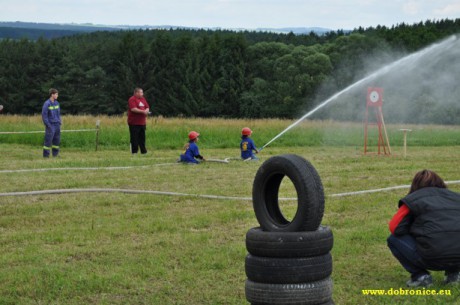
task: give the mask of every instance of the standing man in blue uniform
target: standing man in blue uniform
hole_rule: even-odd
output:
[[[61,117],[60,116],[60,106],[57,100],[58,96],[58,90],[51,88],[49,91],[50,98],[44,103],[42,110],[42,119],[45,126],[45,134],[43,150],[43,158],[49,158],[50,153],[51,149],[53,157],[57,157],[59,153]]]

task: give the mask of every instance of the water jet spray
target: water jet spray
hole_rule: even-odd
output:
[[[313,114],[331,102],[335,100],[340,96],[345,93],[375,78],[386,74],[398,67],[405,64],[409,64],[415,62],[424,56],[428,55],[432,52],[436,51],[440,48],[444,50],[456,46],[452,45],[457,41],[457,35],[453,35],[448,38],[438,43],[432,44],[432,45],[414,53],[410,54],[383,67],[347,87],[333,95],[300,118],[285,129],[260,148],[259,152],[279,138],[288,131]]]

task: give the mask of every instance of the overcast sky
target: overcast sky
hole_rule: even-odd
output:
[[[361,26],[366,27],[380,25],[389,26],[404,22],[411,24],[418,21],[460,18],[460,0],[271,0],[131,0],[119,0],[115,1],[101,0],[0,0],[0,21],[17,21],[59,23],[87,23],[111,25],[170,25],[198,27],[246,28],[319,27],[334,29],[351,29]]]

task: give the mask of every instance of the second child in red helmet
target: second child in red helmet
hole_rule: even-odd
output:
[[[247,159],[254,160],[258,160],[258,158],[254,155],[253,150],[257,153],[259,152],[254,142],[250,137],[252,133],[251,129],[247,127],[246,127],[242,129],[242,139],[240,145],[241,154],[241,158],[244,160],[249,160]]]
[[[204,157],[200,155],[199,149],[196,143],[197,143],[199,135],[200,134],[195,131],[191,131],[188,135],[189,141],[184,147],[184,151],[180,156],[180,162],[195,164],[199,164],[201,162],[196,159],[202,160],[200,161],[205,161]]]

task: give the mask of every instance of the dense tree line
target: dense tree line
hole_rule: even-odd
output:
[[[59,89],[63,113],[118,114],[125,112],[128,98],[136,86],[142,87],[146,97],[152,105],[155,114],[167,116],[234,117],[293,117],[312,107],[319,92],[319,88],[341,88],[352,82],[363,68],[364,63],[362,58],[377,51],[388,50],[414,51],[460,30],[460,19],[452,20],[429,21],[412,25],[402,24],[391,27],[359,28],[351,32],[338,31],[320,35],[313,33],[306,35],[282,34],[263,32],[246,32],[199,30],[144,30],[88,33],[55,39],[21,40],[0,40],[0,102],[8,113],[27,114],[38,113],[50,87]]]

